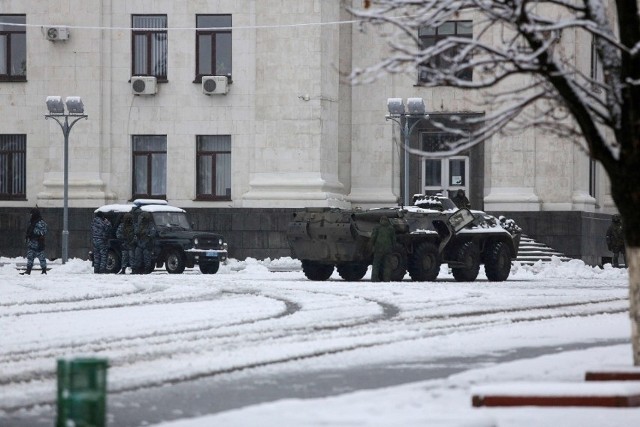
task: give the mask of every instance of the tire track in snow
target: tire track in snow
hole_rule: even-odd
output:
[[[376,338],[369,341],[345,345],[331,346],[281,357],[277,357],[217,369],[203,370],[171,379],[153,380],[144,380],[136,385],[110,386],[109,393],[121,393],[145,389],[168,384],[175,384],[252,369],[326,356],[334,354],[392,344],[399,342],[480,329],[490,326],[520,322],[531,322],[549,319],[579,317],[626,312],[627,308],[599,308],[598,305],[626,301],[626,298],[610,298],[572,303],[549,304],[537,306],[455,313],[447,315],[421,316],[406,320],[398,316],[402,312],[399,307],[370,299],[362,298],[381,306],[382,314],[371,317],[368,321],[361,320],[348,325],[318,325],[311,328],[315,333],[347,332],[362,327],[369,328],[375,323],[392,324],[402,320],[407,327],[419,326],[418,331],[410,336],[378,338],[387,332],[374,329],[366,334]],[[217,337],[229,339],[226,343],[209,341],[212,348],[228,345],[250,344],[254,342],[283,339],[295,341],[311,332],[308,326],[285,329],[277,329],[281,332],[276,335],[265,335],[265,330],[255,331],[252,338],[234,331]],[[3,408],[0,401],[0,409],[11,412],[54,402],[41,401],[29,404]],[[145,358],[144,363],[179,354],[174,347],[168,352],[160,352]],[[289,300],[289,304],[279,317],[290,315],[300,311],[300,304]],[[129,366],[129,357],[110,361],[110,367],[115,368]],[[55,372],[41,372],[45,379],[55,379]],[[41,380],[43,376],[32,376],[22,381]],[[562,310],[576,307],[584,310],[575,312],[567,312]],[[424,328],[424,321],[432,321],[440,324],[429,324],[427,332]],[[256,295],[256,291],[242,291],[233,293]],[[340,293],[334,295],[351,298],[353,296]],[[137,356],[133,356],[134,363],[142,361]],[[536,311],[546,311],[546,314],[531,314]],[[175,335],[175,331],[167,333],[167,338]],[[258,318],[246,324],[261,322]],[[317,335],[307,340],[318,340]],[[358,330],[358,335],[362,336],[362,330]],[[547,313],[550,311],[560,311],[556,313]],[[269,317],[264,320],[270,320],[275,317]],[[395,325],[390,330],[397,330]],[[510,317],[502,316],[509,313]],[[328,292],[314,292],[328,294]]]

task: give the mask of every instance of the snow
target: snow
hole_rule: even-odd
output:
[[[144,424],[158,427],[243,426],[389,426],[478,426],[525,427],[559,425],[570,427],[623,426],[640,424],[640,408],[471,407],[472,393],[496,389],[513,393],[555,389],[578,394],[593,389],[638,392],[638,383],[585,384],[585,372],[631,365],[630,324],[628,317],[628,274],[624,269],[590,267],[577,260],[514,266],[507,282],[489,283],[482,272],[474,283],[456,283],[445,265],[436,283],[416,283],[407,278],[401,283],[370,283],[369,272],[361,282],[343,282],[335,271],[329,282],[306,281],[298,261],[288,258],[240,261],[232,259],[214,275],[203,275],[196,269],[172,276],[159,269],[151,275],[94,275],[88,261],[73,259],[64,265],[53,263],[47,276],[34,269],[31,276],[19,276],[15,268],[26,260],[0,258],[0,425],[9,427],[16,418],[36,419],[55,410],[55,360],[76,357],[101,357],[109,359],[108,386],[110,393],[216,376],[230,381],[268,377],[276,379],[292,373],[347,372],[365,367],[401,372],[419,368],[445,368],[451,371],[430,379],[404,380],[394,384],[332,393],[323,397],[306,398],[293,392],[286,398],[252,404],[208,415],[205,407],[199,415],[177,410],[163,421]],[[109,414],[120,409],[112,404]]]
[[[495,383],[490,385],[472,387],[471,392],[475,395],[526,396],[609,396],[623,395],[640,396],[640,381],[614,381],[596,382],[591,381],[582,383],[544,382]]]

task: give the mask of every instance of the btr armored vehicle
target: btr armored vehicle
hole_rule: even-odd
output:
[[[107,272],[116,273],[121,269],[121,245],[115,234],[125,213],[130,212],[134,215],[134,225],[138,222],[140,214],[145,211],[150,213],[157,232],[154,242],[153,255],[155,259],[155,266],[159,268],[164,265],[168,272],[174,274],[182,273],[186,267],[192,268],[197,264],[201,272],[205,274],[214,274],[218,271],[220,263],[226,261],[228,253],[227,244],[222,235],[216,233],[193,230],[185,210],[180,208],[168,205],[166,201],[150,199],[139,199],[130,204],[112,204],[99,207],[95,212],[103,212],[105,216],[112,224],[108,255]]]
[[[437,196],[423,196],[414,201],[414,206],[361,210],[346,210],[334,208],[310,208],[294,213],[293,219],[288,226],[287,236],[293,257],[301,260],[304,273],[309,280],[327,280],[336,268],[343,280],[354,281],[363,278],[372,259],[371,233],[381,217],[386,216],[395,228],[397,244],[389,260],[393,268],[391,280],[400,282],[408,271],[413,281],[434,281],[438,276],[441,264],[447,263],[456,281],[474,281],[479,273],[480,265],[484,264],[486,276],[491,281],[505,281],[510,274],[511,262],[517,255],[521,231],[512,221],[500,220],[483,212],[457,208],[450,199]]]

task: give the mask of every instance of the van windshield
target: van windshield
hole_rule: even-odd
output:
[[[156,227],[178,227],[187,230],[191,229],[187,216],[184,212],[153,212],[153,216]]]

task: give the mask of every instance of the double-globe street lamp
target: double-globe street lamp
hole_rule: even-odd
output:
[[[404,206],[410,206],[409,191],[409,160],[410,136],[415,126],[419,123],[421,119],[430,117],[427,113],[423,98],[407,98],[407,104],[406,108],[402,98],[388,98],[387,103],[388,113],[385,117],[386,120],[391,120],[395,122],[399,125],[403,135],[404,163],[403,172],[404,170],[404,187],[403,191],[404,201]],[[416,119],[410,127],[409,123],[410,119]]]
[[[68,143],[70,131],[75,123],[81,119],[89,117],[84,112],[84,107],[81,98],[77,96],[72,96],[66,97],[65,102],[62,101],[62,97],[58,96],[47,96],[46,103],[49,113],[45,115],[45,119],[53,118],[60,126],[64,136],[64,171],[63,194],[63,220],[62,243],[62,263],[65,264],[68,259],[68,238],[69,234],[68,227]],[[65,103],[66,105],[67,113],[65,113]]]

